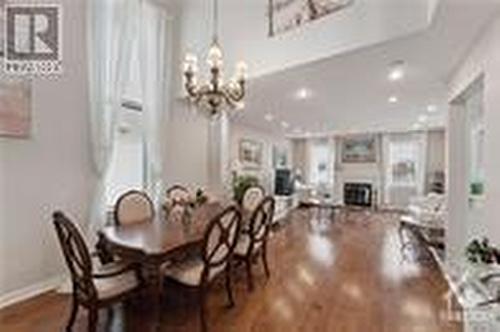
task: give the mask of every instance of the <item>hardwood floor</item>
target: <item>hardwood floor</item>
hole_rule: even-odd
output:
[[[338,218],[333,224],[328,220],[318,221],[315,210],[297,210],[290,217],[288,222],[274,233],[270,239],[269,254],[271,278],[266,280],[262,266],[255,265],[255,290],[251,293],[247,291],[244,268],[238,269],[234,284],[236,307],[227,310],[223,283],[214,287],[208,297],[207,313],[210,331],[284,331],[403,332],[463,331],[460,323],[447,321],[446,283],[435,266],[428,263],[424,265],[411,259],[403,260],[399,250],[396,216],[388,214],[352,214],[346,218]],[[5,332],[41,331],[45,332],[62,331],[67,319],[69,304],[68,297],[52,293],[48,293],[32,300],[0,311],[0,331]],[[153,313],[146,294],[140,298],[114,308],[112,315],[105,311],[100,313],[99,323],[101,331],[137,331],[144,332],[152,330]],[[199,331],[199,326],[195,295],[167,284],[162,320],[162,331]],[[86,331],[86,314],[83,309],[78,316],[75,331]]]

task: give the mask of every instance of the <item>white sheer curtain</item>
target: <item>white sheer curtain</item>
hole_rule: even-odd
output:
[[[117,118],[121,105],[125,81],[128,76],[131,49],[135,33],[138,2],[127,0],[88,0],[88,39],[89,75],[90,113],[91,137],[94,167],[97,177],[97,181],[93,196],[91,211],[91,222],[89,230],[91,236],[95,235],[95,231],[104,225],[106,218],[105,189],[107,175],[114,146]]]
[[[309,168],[309,182],[323,193],[333,194],[334,182],[335,151],[334,139],[329,138],[325,138],[323,139],[315,139],[310,141]]]
[[[170,88],[169,84],[170,72],[167,65],[171,63],[172,49],[172,22],[163,8],[150,1],[142,1],[141,6],[139,41],[139,58],[142,82],[143,99],[144,132],[146,152],[146,189],[157,205],[162,192],[163,146],[165,139],[163,129],[167,119],[166,114],[169,103],[169,94]]]
[[[423,132],[421,133],[406,133],[385,135],[383,139],[384,161],[386,170],[384,179],[385,185],[385,193],[384,198],[385,204],[395,207],[403,208],[408,204],[411,197],[424,194],[425,188],[426,155],[427,151],[427,134]]]

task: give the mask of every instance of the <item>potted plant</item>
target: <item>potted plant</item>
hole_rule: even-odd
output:
[[[240,203],[242,202],[244,193],[248,188],[259,185],[259,181],[255,176],[245,175],[242,175],[234,177],[233,182],[233,196],[234,200]]]

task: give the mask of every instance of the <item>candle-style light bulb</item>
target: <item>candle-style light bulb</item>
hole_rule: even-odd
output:
[[[196,56],[194,54],[188,53],[187,53],[185,57],[184,64],[184,71],[190,73],[195,73],[197,70],[197,64],[198,60]]]
[[[222,66],[223,62],[223,56],[222,51],[219,46],[215,43],[213,43],[208,53],[207,60],[208,65],[212,68],[216,67],[220,68]]]
[[[237,63],[236,68],[236,76],[238,80],[244,80],[247,78],[248,66],[245,62],[241,61]]]

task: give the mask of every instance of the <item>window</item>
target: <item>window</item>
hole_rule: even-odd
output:
[[[423,145],[419,135],[407,134],[409,135],[395,135],[389,140],[388,167],[388,172],[387,176],[389,184],[393,186],[410,186],[414,187],[419,185],[420,177],[420,172],[423,171],[423,166],[425,150],[423,149]]]
[[[390,147],[390,176],[392,184],[409,185],[415,185],[416,181],[417,153],[418,148],[416,142],[412,141],[406,142],[391,142]]]
[[[316,141],[313,141],[311,146],[310,163],[310,182],[315,185],[333,185],[333,175],[334,157],[333,150],[334,152],[333,144],[328,140],[320,140]]]
[[[143,189],[145,181],[145,145],[143,131],[142,97],[140,65],[138,59],[138,54],[137,41],[135,41],[130,63],[130,67],[126,84],[117,126],[115,134],[116,135],[115,146],[107,177],[106,188],[106,201],[108,206],[114,206],[118,198],[125,192],[131,189]]]

